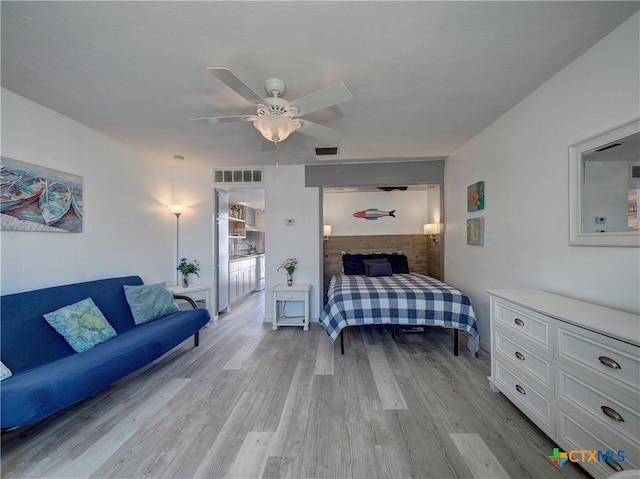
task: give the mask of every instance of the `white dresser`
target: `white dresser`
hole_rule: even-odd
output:
[[[577,462],[593,476],[605,478],[620,470],[640,469],[640,316],[602,307],[539,290],[488,290],[491,297],[491,370],[490,385],[494,391],[503,393],[568,455],[568,460]]]

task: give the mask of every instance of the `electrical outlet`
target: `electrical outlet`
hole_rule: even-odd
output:
[[[606,222],[606,217],[596,217],[595,219],[595,223],[598,224],[605,224]]]

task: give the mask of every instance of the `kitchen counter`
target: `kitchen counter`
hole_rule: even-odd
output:
[[[229,261],[237,261],[239,260],[252,258],[266,254],[264,253],[255,253],[253,254],[239,255],[235,256],[231,256],[229,257]]]

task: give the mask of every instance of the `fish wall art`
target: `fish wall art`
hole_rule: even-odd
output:
[[[362,218],[368,220],[377,220],[383,217],[395,217],[395,210],[387,211],[382,211],[375,208],[371,208],[369,209],[363,210],[353,213],[353,216],[357,218]]]
[[[1,216],[0,227],[4,231],[82,232],[83,220],[83,194],[82,177],[80,176],[0,156],[0,206]]]

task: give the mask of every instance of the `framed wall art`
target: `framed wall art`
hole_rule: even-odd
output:
[[[484,181],[480,181],[467,187],[467,211],[470,212],[484,209]]]
[[[477,218],[467,219],[467,245],[484,245],[484,217]]]
[[[32,231],[82,233],[83,219],[83,178],[77,175],[5,157],[0,157],[0,205],[1,215],[0,228],[4,231]]]

